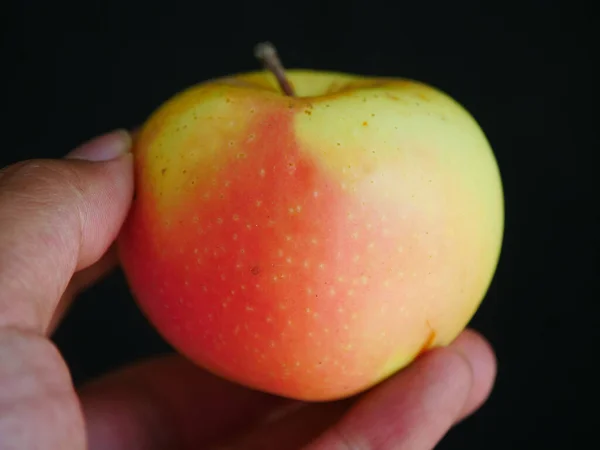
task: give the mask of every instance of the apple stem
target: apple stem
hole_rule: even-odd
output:
[[[277,51],[273,44],[269,42],[263,42],[256,45],[254,52],[255,57],[263,64],[264,68],[272,73],[275,77],[281,89],[287,96],[294,97],[295,93],[291,84],[285,74],[285,70],[278,55]]]

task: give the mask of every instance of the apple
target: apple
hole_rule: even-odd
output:
[[[476,120],[459,104],[437,88],[411,80],[304,70],[283,70],[272,47],[262,46],[260,56],[268,69],[205,81],[172,97],[148,118],[134,141],[136,197],[118,240],[121,263],[132,293],[146,317],[175,349],[196,364],[220,376],[258,390],[305,401],[325,401],[347,397],[367,389],[411,363],[423,350],[449,344],[466,326],[483,300],[496,269],[504,231],[504,208],[501,178],[491,146]]]

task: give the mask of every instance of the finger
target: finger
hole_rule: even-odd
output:
[[[471,329],[467,329],[452,343],[452,347],[462,352],[470,361],[473,372],[473,385],[463,408],[458,417],[456,422],[462,421],[480,408],[490,395],[496,378],[497,370],[497,363],[495,354],[489,342],[485,339],[477,332]]]
[[[59,301],[53,315],[50,325],[48,326],[47,333],[50,334],[54,331],[74,299],[80,293],[99,281],[113,270],[117,265],[118,260],[116,246],[113,244],[105,254],[94,264],[74,274]]]
[[[55,346],[42,334],[50,321],[57,302],[74,272],[90,266],[104,254],[116,234],[127,210],[132,188],[131,158],[121,156],[129,146],[127,136],[118,131],[90,142],[73,152],[69,157],[78,160],[50,161],[31,161],[10,166],[0,171],[0,430],[2,448],[35,448],[72,450],[85,448],[85,429],[80,404],[73,388],[68,368]],[[100,163],[107,158],[110,162]]]
[[[295,450],[302,449],[318,436],[337,423],[357,400],[353,398],[340,401],[315,404],[304,404],[274,421],[270,420],[260,421],[255,428],[248,430],[241,430],[237,433],[231,433],[212,443],[209,450]]]
[[[474,411],[489,394],[495,373],[495,361],[490,345],[475,331],[467,330],[448,348],[433,350],[415,361],[412,365],[373,389],[355,398],[327,404],[310,404],[285,416],[274,423],[265,423],[251,432],[222,442],[214,449],[275,450],[291,450],[303,448],[324,432],[323,437],[312,445],[317,449],[382,448],[397,448],[420,449],[429,447],[398,446],[405,441],[415,443],[423,435],[432,440],[438,439],[457,420]],[[420,427],[424,429],[421,436],[416,434]],[[460,357],[462,353],[469,363]]]
[[[473,335],[467,338],[473,341],[468,345],[460,344],[433,350],[419,358],[409,367],[368,394],[349,410],[342,419],[309,446],[310,450],[365,448],[404,450],[432,450],[453,425],[459,417],[479,402],[474,393],[480,384],[486,384],[490,381],[476,382],[475,376],[491,372],[487,371],[474,372],[475,360],[486,351],[481,348],[487,346],[484,340]]]
[[[268,412],[286,403],[284,399],[244,388],[207,373],[179,356],[166,356],[136,364],[108,375],[85,386],[79,391],[86,421],[89,450],[160,450],[164,449],[181,450],[204,448],[205,443],[247,425],[251,425]]]
[[[37,160],[16,164],[3,170],[0,175],[0,289],[3,295],[0,301],[0,326],[9,325],[45,332],[53,316],[57,304],[73,274],[92,265],[105,253],[115,238],[128,211],[133,189],[132,158],[126,154],[130,144],[129,134],[116,132],[91,141],[73,152],[64,160]]]
[[[116,267],[118,263],[118,253],[114,243],[105,254],[95,263],[91,266],[75,273],[60,300],[56,308],[50,324],[47,331],[49,335],[54,331],[74,299],[77,295],[99,281]],[[139,134],[139,127],[130,131],[131,140],[134,142]],[[71,153],[70,158],[76,158],[81,151],[79,149]]]

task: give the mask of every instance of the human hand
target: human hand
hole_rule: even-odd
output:
[[[39,160],[16,164],[0,171],[0,450],[163,450],[227,448],[249,450],[338,450],[365,449],[424,450],[433,448],[454,424],[471,414],[487,399],[496,373],[495,356],[484,338],[468,329],[450,347],[431,350],[402,371],[358,397],[335,402],[311,404],[287,400],[238,386],[205,372],[179,356],[164,356],[140,362],[105,376],[77,390],[72,383],[67,366],[49,337],[76,293],[89,286],[117,264],[111,246],[127,214],[133,193],[132,159],[129,153],[130,137],[119,131],[96,139],[75,150],[63,160]]]

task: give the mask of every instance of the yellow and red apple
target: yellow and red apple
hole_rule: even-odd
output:
[[[186,90],[165,103],[146,121],[134,143],[136,197],[119,239],[120,260],[133,293],[144,314],[166,340],[190,360],[220,376],[256,389],[303,400],[333,400],[362,391],[409,364],[419,353],[431,347],[447,345],[464,329],[482,300],[494,274],[502,242],[504,219],[502,184],[495,158],[485,135],[471,115],[449,96],[430,86],[413,81],[290,69],[287,75],[297,94],[293,97],[283,94],[274,76],[266,70],[208,81]]]

